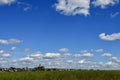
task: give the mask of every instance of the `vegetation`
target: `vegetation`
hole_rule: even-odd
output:
[[[78,70],[80,71],[76,70],[78,71],[72,70],[74,71],[32,71],[16,72],[0,72],[0,80],[120,80],[120,71],[111,70],[107,71],[101,70]]]

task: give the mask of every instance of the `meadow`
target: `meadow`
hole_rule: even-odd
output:
[[[34,71],[17,72],[0,72],[0,80],[120,80],[120,71],[114,70],[105,70],[107,71],[103,70],[89,70],[91,71],[87,70],[83,70],[79,71],[38,71],[32,72]]]

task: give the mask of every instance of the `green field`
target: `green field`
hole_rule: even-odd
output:
[[[120,80],[120,71],[113,71],[115,70],[111,71],[113,70],[109,71],[89,71],[85,70],[83,71],[45,71],[29,72],[0,72],[0,80]]]

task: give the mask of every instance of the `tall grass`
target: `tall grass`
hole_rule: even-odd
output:
[[[83,71],[46,71],[30,72],[0,72],[0,80],[120,80],[120,71],[111,71],[113,70],[109,71],[89,71],[85,70]]]

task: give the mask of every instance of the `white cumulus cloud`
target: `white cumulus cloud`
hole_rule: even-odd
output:
[[[97,50],[94,51],[96,52],[103,52],[105,50],[101,49],[97,49]]]
[[[20,58],[19,61],[28,62],[33,62],[35,60],[33,58],[29,57],[22,57],[24,58]]]
[[[23,41],[16,39],[10,39],[6,40],[0,39],[0,44],[4,45],[15,44],[21,43]]]
[[[8,53],[4,53],[6,54],[3,54],[0,56],[5,57],[10,57],[12,56]]]
[[[120,63],[120,58],[116,57],[112,57],[111,60],[116,62]]]
[[[35,58],[39,58],[43,56],[41,52],[37,51],[39,52],[36,52],[30,55],[30,57]]]
[[[105,53],[101,55],[104,57],[111,57],[113,55],[110,53]]]
[[[66,48],[62,48],[58,50],[61,52],[68,52],[70,50]]]
[[[58,0],[58,1],[55,5],[56,10],[61,12],[62,14],[67,15],[74,15],[81,14],[86,16],[89,15],[90,1],[91,0]]]
[[[94,55],[94,54],[87,52],[87,53],[80,54],[76,54],[73,56],[77,58],[82,57],[93,57]]]
[[[0,0],[0,5],[9,5],[17,1],[15,0]]]
[[[85,53],[80,55],[83,57],[91,57],[95,56],[91,53]]]
[[[0,57],[2,57],[6,58],[11,57],[11,54],[4,50],[0,50]]]
[[[92,2],[95,7],[100,6],[102,8],[106,8],[108,6],[112,6],[118,3],[120,1],[118,0],[95,0]]]
[[[120,33],[114,33],[110,35],[106,35],[105,33],[102,33],[99,35],[100,39],[109,41],[118,40],[120,39]]]
[[[79,64],[82,64],[86,62],[84,58],[83,60],[78,61]]]
[[[45,58],[51,59],[54,58],[58,58],[62,55],[58,53],[46,53],[44,57]]]

